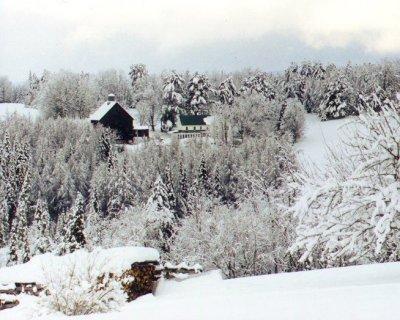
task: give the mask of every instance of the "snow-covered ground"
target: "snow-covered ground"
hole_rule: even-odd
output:
[[[400,263],[379,264],[272,275],[225,280],[223,280],[217,270],[182,282],[165,281],[160,284],[155,295],[146,295],[124,306],[120,311],[86,316],[79,316],[74,319],[94,320],[161,319],[165,320],[172,319],[176,320],[205,319],[231,320],[270,319],[277,320],[286,319],[311,320],[316,319],[331,320],[346,320],[399,319],[397,309],[400,292]],[[21,304],[15,308],[0,312],[1,320],[21,320],[34,318],[33,308],[36,298],[26,296],[21,299]],[[40,317],[41,320],[62,319],[66,320],[70,317],[54,314]]]
[[[336,146],[340,144],[340,137],[348,130],[355,126],[352,122],[353,119],[350,117],[336,120],[322,121],[314,114],[307,114],[306,117],[304,135],[300,141],[295,145],[300,161],[305,162],[312,163],[322,168],[328,163],[328,149]]]
[[[40,111],[36,109],[27,107],[23,104],[17,103],[0,103],[0,120],[3,120],[8,117],[13,115],[14,114],[27,117],[33,120],[37,119],[40,115]]]

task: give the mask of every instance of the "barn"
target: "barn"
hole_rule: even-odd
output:
[[[149,131],[148,127],[141,126],[136,128],[134,125],[134,118],[131,113],[125,109],[115,100],[115,95],[111,93],[108,97],[107,101],[102,104],[95,112],[91,114],[89,118],[92,124],[95,125],[101,124],[103,126],[114,130],[117,135],[120,142],[124,142],[126,143],[134,140],[135,137],[149,137]]]

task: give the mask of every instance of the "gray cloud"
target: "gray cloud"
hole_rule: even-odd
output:
[[[0,0],[0,74],[9,75],[12,80],[23,80],[30,70],[40,72],[44,69],[55,71],[62,68],[78,71],[83,70],[93,72],[109,68],[127,69],[131,63],[145,62],[151,71],[158,72],[164,69],[193,70],[236,70],[247,67],[258,68],[270,71],[281,70],[292,61],[314,60],[338,63],[374,61],[387,57],[396,57],[400,51],[400,4],[393,0],[374,1],[347,0],[299,0],[295,2],[286,0],[250,0],[246,2],[218,1],[205,0],[201,8],[182,0],[161,1],[93,0],[80,1],[76,0]]]

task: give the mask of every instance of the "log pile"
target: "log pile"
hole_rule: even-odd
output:
[[[166,262],[168,263],[165,263],[162,270],[163,272],[163,277],[166,279],[171,279],[182,280],[187,278],[190,276],[200,274],[203,270],[201,266],[197,264],[192,266],[186,265],[188,264],[183,263],[176,265]]]
[[[19,304],[19,301],[14,299],[7,299],[0,298],[0,311],[3,310],[15,307],[16,306]]]
[[[40,292],[44,290],[44,287],[34,282],[25,283],[19,282],[12,285],[0,285],[0,310],[11,308],[16,306],[20,303],[15,297],[22,293],[30,295],[38,296]]]
[[[162,275],[159,267],[159,263],[155,261],[150,261],[146,262],[140,262],[131,264],[131,269],[125,271],[119,278],[124,290],[128,297],[128,301],[134,300],[143,295],[153,292],[155,288],[158,281]]]

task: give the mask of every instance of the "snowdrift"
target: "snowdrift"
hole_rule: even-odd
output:
[[[397,305],[400,292],[400,263],[386,263],[351,267],[252,277],[229,280],[223,280],[218,271],[210,272],[203,275],[180,282],[165,280],[161,282],[155,295],[147,295],[127,304],[118,312],[75,317],[80,320],[88,319],[92,320],[159,319],[167,320],[207,319],[229,320],[270,319],[276,320],[289,319],[307,320],[318,319],[331,320],[335,319],[346,320],[398,319]],[[20,320],[33,318],[32,310],[36,298],[26,296],[18,307],[1,312],[1,320]],[[44,320],[57,319],[67,319],[69,318],[58,314],[40,317]],[[0,269],[0,275],[5,270]]]

